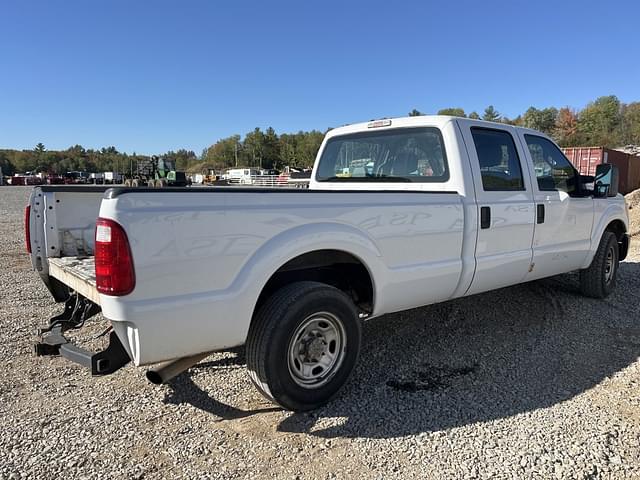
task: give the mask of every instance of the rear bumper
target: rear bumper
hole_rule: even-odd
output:
[[[114,329],[136,366],[142,366],[196,355],[202,353],[222,350],[239,346],[245,343],[251,317],[252,302],[243,301],[245,297],[225,292],[221,294],[198,294],[143,300],[133,300],[127,297],[113,297],[101,294],[101,306],[105,317],[109,319]]]

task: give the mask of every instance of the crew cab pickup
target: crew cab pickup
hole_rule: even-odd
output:
[[[34,188],[26,214],[27,245],[34,266],[57,302],[65,302],[65,311],[48,322],[35,349],[40,354],[59,354],[89,367],[94,375],[109,374],[131,361],[137,366],[161,363],[146,374],[158,384],[189,368],[211,352],[246,344],[247,367],[252,381],[265,396],[289,410],[308,410],[327,402],[346,381],[357,360],[361,339],[361,323],[369,318],[577,270],[584,295],[603,299],[615,288],[618,262],[626,257],[628,246],[628,218],[623,197],[617,193],[616,169],[609,165],[599,165],[596,177],[581,177],[553,141],[540,132],[498,123],[443,116],[424,116],[373,121],[337,128],[327,134],[318,153],[308,190],[247,187],[207,188],[150,188],[43,186]],[[111,326],[109,347],[100,352],[89,352],[67,340],[65,330],[78,327],[100,310]]]

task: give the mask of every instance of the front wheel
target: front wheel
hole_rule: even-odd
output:
[[[287,409],[295,411],[305,411],[319,407],[331,399],[346,382],[357,361],[361,340],[361,327],[356,308],[351,299],[343,292],[331,286],[316,282],[296,282],[281,289],[265,302],[254,317],[247,340],[247,365],[251,380],[265,397]]]
[[[619,263],[619,254],[617,238],[615,234],[609,231],[605,231],[600,241],[598,248],[590,266],[580,271],[580,287],[583,295],[594,298],[605,298],[615,289],[617,274]]]

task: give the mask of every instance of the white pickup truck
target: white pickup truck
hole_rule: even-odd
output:
[[[147,373],[149,379],[159,384],[195,364],[210,352],[246,344],[247,365],[252,381],[265,396],[289,410],[308,410],[327,402],[344,384],[357,361],[364,319],[577,270],[583,294],[602,299],[614,289],[619,261],[627,256],[628,218],[623,197],[617,193],[617,171],[611,165],[599,165],[596,177],[581,177],[552,140],[539,132],[502,124],[442,116],[422,116],[361,123],[330,130],[319,151],[308,190],[246,187],[157,189],[149,188],[43,186],[34,188],[26,214],[27,245],[34,266],[57,302],[65,302],[65,312],[50,320],[35,348],[38,354],[59,354],[89,367],[94,375],[111,373],[131,360],[136,366],[163,363]],[[78,327],[100,310],[111,325],[110,344],[103,352],[89,352],[67,340],[65,330]]]

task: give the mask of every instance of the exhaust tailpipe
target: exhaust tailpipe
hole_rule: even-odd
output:
[[[169,361],[159,364],[146,372],[147,379],[152,383],[157,385],[164,384],[176,376],[192,367],[211,354],[211,352],[207,352],[191,356]]]

